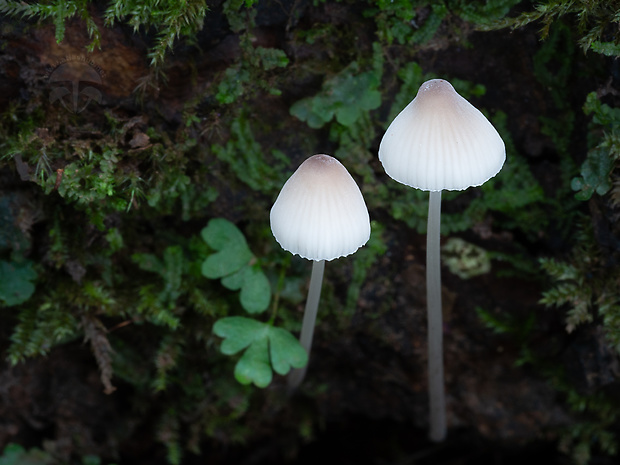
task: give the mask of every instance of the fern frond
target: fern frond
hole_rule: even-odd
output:
[[[44,355],[56,344],[77,334],[78,328],[78,322],[72,314],[63,307],[56,303],[50,303],[58,300],[51,300],[37,307],[33,306],[22,310],[18,316],[18,322],[11,336],[11,345],[8,350],[8,360],[12,365],[36,355]]]

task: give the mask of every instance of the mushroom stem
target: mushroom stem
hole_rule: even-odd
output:
[[[428,376],[430,415],[430,430],[429,437],[431,441],[440,442],[446,438],[446,413],[444,383],[443,356],[443,336],[441,282],[440,257],[440,239],[441,191],[431,191],[429,198],[429,208],[427,232],[427,258],[426,275],[427,281],[428,343]]]
[[[300,338],[300,343],[307,353],[309,359],[312,343],[313,335],[320,297],[325,264],[325,260],[313,261],[309,290],[305,307]],[[288,386],[289,392],[296,390],[303,380],[305,376],[309,361],[305,367],[297,369],[292,369],[288,379]]]

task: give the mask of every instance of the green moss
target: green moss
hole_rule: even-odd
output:
[[[463,20],[479,26],[491,24],[507,15],[512,7],[520,2],[520,0],[488,0],[484,2],[474,2],[462,0],[446,0],[431,2],[424,0],[380,0],[372,3],[364,12],[365,16],[374,17],[377,25],[378,35],[381,40],[389,44],[395,43],[412,45],[417,44],[424,44],[432,40],[441,26],[450,21],[451,16],[459,17]]]
[[[577,1],[571,0],[555,0],[537,4],[533,10],[524,12],[515,17],[498,20],[491,28],[506,27],[518,28],[537,21],[541,23],[541,35],[543,39],[549,36],[552,25],[567,17],[571,19],[579,36],[578,43],[584,51],[592,50],[600,52],[604,51],[611,52],[620,44],[618,37],[613,38],[613,40],[607,41],[607,33],[616,28],[619,21],[620,2],[616,0],[609,1],[605,0],[581,0]]]
[[[204,0],[194,0],[182,2],[170,1],[139,1],[115,0],[109,2],[103,18],[107,27],[112,27],[118,22],[125,22],[133,28],[135,32],[148,31],[151,27],[159,32],[149,56],[154,67],[161,67],[167,52],[171,51],[178,37],[193,37],[202,27],[208,8]],[[33,18],[52,22],[56,30],[55,36],[58,43],[63,42],[65,35],[65,24],[70,18],[79,17],[84,23],[88,34],[92,40],[87,49],[92,52],[95,48],[101,47],[101,33],[91,13],[89,0],[71,0],[28,4],[23,2],[3,2],[0,6],[0,12],[11,16]]]
[[[543,268],[553,280],[552,288],[544,292],[541,302],[546,305],[567,308],[566,325],[566,331],[571,332],[581,325],[597,320],[602,324],[610,344],[620,354],[620,292],[617,285],[620,274],[609,269],[607,262],[608,258],[595,243],[592,229],[586,226],[578,238],[579,242],[573,250],[569,261],[560,261],[552,259],[542,259],[541,264]]]
[[[587,97],[584,107],[584,112],[592,118],[590,126],[589,139],[589,149],[586,159],[581,166],[580,176],[573,178],[571,186],[576,193],[577,200],[588,200],[595,193],[602,197],[612,189],[612,174],[620,158],[620,108],[614,108],[602,102],[593,91]]]
[[[238,179],[255,191],[269,193],[277,192],[283,183],[283,169],[289,161],[285,154],[279,150],[272,150],[270,154],[266,154],[262,146],[254,137],[251,121],[244,113],[233,120],[230,127],[232,135],[225,145],[215,144],[210,148],[218,158],[229,166]]]

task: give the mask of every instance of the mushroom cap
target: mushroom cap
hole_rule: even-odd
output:
[[[278,196],[270,212],[270,220],[272,232],[276,240],[285,250],[311,260],[331,260],[352,254],[367,242],[370,236],[370,222],[367,208],[359,188],[344,166],[336,159],[328,155],[318,154],[306,159],[287,181]]]
[[[504,143],[497,131],[483,114],[455,91],[450,83],[441,79],[433,79],[422,84],[416,96],[391,123],[383,137],[379,149],[379,158],[387,174],[396,181],[415,188],[431,191],[450,190],[462,190],[472,186],[480,186],[500,171],[506,158]]]

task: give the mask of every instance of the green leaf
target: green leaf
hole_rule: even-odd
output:
[[[250,79],[250,73],[246,70],[234,66],[227,69],[222,80],[218,86],[218,91],[216,95],[218,102],[225,104],[229,104],[235,102],[243,93],[246,85]]]
[[[248,267],[242,267],[241,269],[234,273],[224,277],[221,280],[222,285],[228,289],[235,291],[241,289],[244,283]]]
[[[36,448],[31,449],[27,451],[21,446],[17,444],[11,443],[4,448],[0,457],[0,465],[51,465],[54,461],[50,454],[46,452]]]
[[[298,101],[293,104],[290,109],[291,115],[296,117],[302,121],[305,121],[311,128],[316,129],[320,128],[330,121],[333,115],[333,111],[326,109],[324,111],[320,111],[321,107],[325,106],[318,96],[313,99],[311,98],[306,98]],[[315,111],[315,107],[319,107],[319,111]]]
[[[598,195],[603,195],[611,189],[611,183],[610,176],[613,166],[609,151],[602,147],[596,147],[588,152],[587,158],[582,165],[581,170],[581,177],[574,178],[571,183],[572,190],[581,191],[575,196],[580,200],[588,200],[595,191]]]
[[[240,298],[240,302],[242,306],[248,313],[255,314],[263,312],[268,308],[271,296],[271,289],[269,281],[259,266],[257,264],[250,266],[246,266],[237,272],[225,277],[221,281],[223,286],[231,290],[237,290],[241,289]]]
[[[32,282],[37,278],[37,274],[32,268],[32,262],[28,261],[16,262],[9,262],[0,260],[0,302],[4,301],[4,305],[11,306],[18,305],[26,301],[31,297],[35,290],[35,286]]]
[[[237,380],[242,384],[246,385],[253,382],[257,387],[263,388],[269,385],[272,379],[272,370],[269,362],[268,345],[268,339],[265,337],[254,342],[245,352],[236,365],[234,373]]]
[[[596,52],[608,56],[615,57],[620,56],[620,45],[610,42],[594,41],[591,45],[591,49]]]
[[[592,115],[592,121],[595,125],[604,126],[606,130],[620,128],[620,108],[611,107],[607,104],[603,104],[595,92],[592,92],[587,95],[583,110],[586,115]]]
[[[241,304],[248,313],[255,314],[263,312],[268,308],[271,296],[271,289],[269,281],[261,269],[258,265],[254,265],[245,269],[244,280],[241,288],[240,299]]]
[[[231,274],[239,270],[251,260],[253,256],[241,231],[231,222],[222,218],[217,218],[210,221],[206,228],[202,230],[201,235],[208,245],[219,252],[208,257],[202,265],[202,274],[209,279],[214,279],[223,277]]]
[[[281,375],[287,374],[292,367],[301,368],[307,364],[308,358],[306,351],[302,348],[297,339],[288,331],[252,319],[241,317],[227,317],[217,321],[213,328],[213,332],[224,339],[221,346],[222,354],[233,355],[246,348],[244,353],[237,363],[235,369],[235,377],[242,384],[254,383],[258,387],[265,387],[272,381],[272,370]]]
[[[350,126],[357,121],[362,112],[375,109],[379,107],[381,103],[381,93],[376,89],[377,85],[377,81],[373,72],[367,72],[356,76],[347,76],[344,80],[335,82],[333,92],[333,97],[338,100],[339,105],[335,112],[336,120],[341,124],[345,126]]]
[[[571,189],[578,192],[574,195],[578,200],[585,201],[589,200],[594,192],[592,186],[587,185],[581,177],[574,177],[571,182]]]
[[[1,458],[0,456],[0,465],[12,465],[17,464],[20,457],[24,455],[25,451],[23,447],[17,444],[11,443],[4,448]]]
[[[339,123],[348,127],[352,126],[361,116],[364,112],[378,108],[381,103],[381,93],[377,90],[379,83],[378,75],[373,71],[356,74],[359,67],[354,61],[352,64],[336,75],[325,82],[321,91],[313,97],[302,99],[291,106],[290,113],[294,116],[305,122],[312,128],[320,128],[331,120],[334,116]]]
[[[265,325],[255,320],[243,317],[234,317],[223,318],[217,321],[213,328],[213,332],[218,336],[224,338],[221,347],[221,352],[227,355],[232,355],[246,348],[250,345],[258,338],[264,337],[265,333]]]
[[[207,244],[218,251],[207,258],[202,265],[202,274],[206,277],[212,279],[220,278],[223,286],[231,290],[241,290],[239,298],[241,304],[246,311],[253,314],[263,312],[268,308],[271,296],[271,288],[268,280],[258,264],[249,265],[254,257],[248,246],[244,236],[236,226],[227,220],[219,218],[210,221],[207,227],[203,229],[202,236]]]
[[[289,60],[284,51],[279,49],[273,48],[265,48],[260,46],[254,49],[261,61],[263,69],[268,70],[278,67],[285,67],[289,64]]]
[[[308,357],[307,353],[299,343],[299,341],[289,332],[281,328],[271,326],[269,335],[270,339],[270,350],[271,360],[274,371],[280,375],[284,375],[288,373],[291,367],[296,368],[301,368],[306,365],[308,361]]]
[[[216,218],[209,221],[208,225],[201,232],[202,237],[209,246],[216,250],[221,250],[230,245],[230,243],[245,243],[245,238],[240,230],[231,222],[223,218]]]

